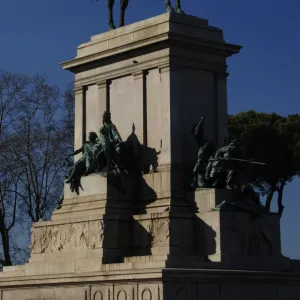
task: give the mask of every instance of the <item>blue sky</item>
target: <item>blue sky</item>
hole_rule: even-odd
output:
[[[235,113],[251,109],[264,112],[275,112],[285,115],[300,112],[300,77],[298,69],[300,65],[300,20],[299,16],[300,6],[300,0],[253,0],[249,1],[235,0],[182,0],[182,6],[186,13],[208,19],[211,25],[220,27],[224,30],[226,42],[242,45],[241,53],[229,59],[228,98],[229,113]],[[29,74],[42,73],[47,75],[50,82],[54,83],[63,88],[73,79],[72,74],[66,71],[61,70],[59,63],[74,57],[78,45],[89,40],[90,36],[103,32],[107,29],[107,21],[106,0],[93,1],[86,0],[1,0],[0,33],[0,69],[9,71]],[[285,198],[286,209],[282,218],[282,245],[284,255],[300,259],[300,237],[298,233],[300,226],[300,204],[299,193],[300,181],[296,180],[286,187]],[[131,0],[127,13],[127,24],[160,14],[164,12],[163,0]],[[116,0],[115,15],[118,16],[119,2]]]

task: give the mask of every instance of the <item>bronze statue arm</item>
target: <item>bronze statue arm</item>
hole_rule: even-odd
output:
[[[74,156],[82,152],[83,152],[83,145],[81,148],[68,155],[68,157]]]

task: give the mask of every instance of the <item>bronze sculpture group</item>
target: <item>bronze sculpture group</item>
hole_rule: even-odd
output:
[[[204,117],[202,117],[200,121],[193,127],[191,131],[199,147],[196,163],[193,172],[193,179],[192,188],[223,188],[233,190],[237,187],[244,186],[248,184],[250,180],[250,172],[249,172],[254,165],[264,165],[264,163],[254,161],[245,157],[244,152],[244,147],[242,147],[238,141],[233,140],[228,144],[216,149],[214,143],[206,138],[204,131]]]
[[[121,162],[129,160],[123,158],[126,156],[126,151],[129,146],[128,143],[122,141],[121,137],[116,127],[111,120],[111,114],[106,111],[103,115],[103,124],[99,131],[99,136],[94,132],[89,132],[88,141],[83,144],[81,148],[70,154],[68,158],[77,154],[82,153],[81,158],[71,165],[65,176],[65,182],[70,184],[71,190],[78,193],[78,189],[80,186],[80,178],[96,172],[101,173],[104,177],[108,174],[116,174],[123,171],[126,173],[126,169]]]
[[[125,12],[128,6],[129,2],[129,0],[120,0],[120,12],[119,25],[120,27],[124,26],[125,22]],[[115,0],[108,0],[108,18],[109,28],[112,29],[116,29],[114,22],[113,13],[113,9],[115,2]],[[184,14],[182,13],[184,13],[182,9],[181,8],[181,0],[176,0],[176,4],[175,9],[176,13]],[[168,13],[174,11],[173,7],[172,9],[171,1],[169,0],[165,0],[165,5]]]
[[[196,164],[193,170],[193,175],[192,188],[209,188],[226,189],[232,191],[232,199],[221,202],[216,209],[229,210],[238,210],[258,215],[264,213],[265,211],[260,202],[259,196],[256,192],[251,183],[251,171],[254,166],[264,166],[265,163],[253,161],[245,156],[245,148],[241,146],[238,141],[233,140],[228,144],[216,149],[214,143],[206,138],[204,131],[204,123],[205,119],[203,116],[200,121],[193,127],[191,131],[199,147]]]
[[[134,175],[141,174],[143,167],[143,162],[147,157],[148,149],[141,145],[134,133],[135,127],[133,123],[133,131],[126,141],[123,141],[116,127],[111,120],[111,114],[106,111],[103,115],[103,124],[99,131],[99,136],[94,132],[89,132],[88,141],[84,143],[82,147],[69,155],[68,158],[77,154],[82,153],[82,157],[73,164],[68,164],[69,168],[65,176],[65,182],[70,184],[71,191],[79,192],[81,185],[80,181],[82,176],[86,176],[92,173],[99,173],[104,176],[119,175],[123,173],[127,175]],[[249,203],[259,205],[259,199],[251,185],[251,167],[259,165],[264,165],[264,163],[258,162],[245,158],[244,153],[244,149],[237,141],[233,140],[228,144],[216,149],[215,144],[211,141],[207,139],[204,133],[204,123],[205,119],[203,116],[200,121],[193,127],[191,131],[199,147],[196,164],[193,170],[193,177],[192,186],[194,189],[201,188],[210,188],[227,189],[232,190],[237,198],[252,199]],[[153,165],[153,172],[157,171],[157,160]],[[156,157],[160,153],[155,151]],[[62,195],[60,203],[64,200]]]

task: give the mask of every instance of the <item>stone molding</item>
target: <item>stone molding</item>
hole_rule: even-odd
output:
[[[148,70],[138,70],[140,71],[133,72],[132,75],[133,76],[135,81],[145,78],[148,74]]]
[[[214,270],[169,269],[165,270],[152,268],[154,269],[128,270],[116,271],[108,275],[105,271],[97,272],[88,272],[80,275],[76,274],[39,275],[27,277],[21,276],[13,278],[0,276],[0,286],[4,295],[5,289],[9,289],[13,288],[22,290],[20,286],[40,289],[49,287],[51,285],[55,288],[61,287],[67,285],[76,285],[84,291],[89,289],[90,287],[94,288],[117,285],[131,285],[133,284],[148,287],[152,284],[159,285],[163,279],[164,282],[176,282],[180,285],[185,285],[189,286],[199,284],[209,284],[222,285],[224,288],[229,285],[234,285],[247,284],[251,282],[251,289],[255,283],[259,285],[267,282],[272,285],[277,286],[279,290],[287,286],[293,287],[300,286],[300,273],[270,272],[236,271]],[[132,283],[139,280],[139,283]],[[300,292],[298,289],[298,296]]]
[[[141,72],[145,70],[149,70],[157,68],[157,64],[167,62],[169,59],[167,54],[166,56],[158,58],[152,59],[150,59],[141,63],[140,62],[138,66],[132,64],[132,65],[123,66],[117,67],[115,69],[105,72],[105,74],[101,74],[89,76],[87,76],[83,79],[79,79],[75,80],[75,86],[90,85],[92,85],[100,81],[107,80],[105,79],[110,78],[112,80],[116,78],[127,76],[131,74]]]
[[[218,28],[209,26],[207,21],[202,19],[186,15],[185,16],[172,14],[166,14],[135,23],[134,26],[127,26],[121,29],[112,34],[110,32],[92,37],[90,42],[83,44],[78,47],[77,57],[69,62],[62,63],[63,68],[76,72],[79,65],[89,64],[98,60],[103,60],[108,57],[136,49],[142,46],[154,46],[159,44],[172,42],[178,44],[187,44],[187,42],[202,47],[205,43],[205,48],[209,53],[212,48],[216,49],[225,56],[229,56],[239,51],[241,47],[225,43],[223,36],[223,32]]]
[[[75,82],[75,86],[81,88],[80,86],[97,84],[105,82],[107,78],[113,79],[130,75],[142,72],[146,72],[156,68],[161,68],[163,72],[163,70],[171,65],[176,71],[176,68],[189,68],[201,70],[211,72],[223,73],[218,64],[213,62],[207,63],[208,62],[198,58],[181,57],[177,55],[167,55],[160,58],[156,58],[152,59],[139,63],[138,68],[134,65],[123,66],[104,73],[106,74],[102,74],[87,76],[83,79],[77,79]],[[224,77],[227,73],[225,71]]]
[[[73,90],[75,94],[75,96],[78,95],[83,95],[83,87],[80,85],[78,85],[74,87]]]
[[[106,89],[109,84],[109,81],[107,80],[103,80],[101,81],[100,81],[96,83],[98,87],[98,89]]]

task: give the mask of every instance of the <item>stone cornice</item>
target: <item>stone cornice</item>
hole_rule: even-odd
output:
[[[134,80],[138,80],[144,78],[148,73],[148,71],[146,70],[140,70],[131,74],[133,75],[131,76],[134,76]]]
[[[98,85],[98,89],[106,89],[108,84],[108,81],[107,80],[103,80],[95,83]]]
[[[121,54],[122,52],[126,52],[146,46],[146,45],[157,44],[162,41],[172,42],[173,46],[177,46],[197,51],[206,52],[212,55],[214,53],[225,57],[229,57],[233,54],[238,53],[241,47],[229,44],[217,42],[218,41],[204,40],[205,39],[197,40],[188,38],[181,35],[177,35],[173,34],[173,38],[171,38],[170,34],[166,34],[166,37],[161,37],[151,38],[146,42],[142,43],[137,43],[121,47],[115,51],[107,51],[79,58],[74,59],[61,64],[64,69],[69,70],[75,73],[84,65],[86,69],[88,65],[115,55]],[[172,47],[172,45],[165,44],[166,48]]]
[[[145,70],[149,70],[157,68],[157,63],[162,64],[168,61],[168,56],[167,56],[157,59],[153,59],[139,64],[138,66],[134,65],[123,67],[118,68],[105,73],[106,74],[92,75],[94,76],[85,77],[85,79],[77,79],[74,86],[91,85],[100,82],[108,78],[112,79],[130,75],[130,74],[134,74],[139,72],[143,72]]]
[[[83,94],[83,89],[81,85],[77,86],[76,85],[73,89],[73,90],[75,94],[75,95],[79,95]]]
[[[166,72],[170,72],[170,62],[168,61],[167,63],[159,65],[158,67],[159,71],[161,74]]]
[[[229,75],[229,73],[228,72],[224,72],[220,71],[221,72],[215,72],[216,76],[217,79],[220,80],[227,80],[227,78]]]
[[[75,73],[82,71],[84,69],[89,69],[89,65],[99,62],[103,65],[109,62],[107,60],[115,59],[119,55],[130,57],[130,54],[138,49],[148,49],[151,47],[153,53],[155,47],[169,48],[174,46],[178,46],[182,48],[192,48],[197,51],[206,52],[219,55],[226,57],[239,52],[241,47],[227,43],[223,39],[223,32],[219,29],[208,25],[208,21],[190,16],[183,16],[172,14],[166,14],[126,26],[123,28],[108,32],[92,37],[91,41],[78,47],[77,57],[75,59],[62,63],[62,67]]]
[[[95,62],[101,60],[112,57],[113,56],[119,55],[125,52],[132,51],[139,48],[151,45],[152,44],[156,44],[160,41],[164,41],[168,39],[168,35],[167,33],[160,36],[153,37],[141,42],[130,43],[126,45],[118,47],[117,49],[113,49],[100,52],[82,57],[80,57],[61,63],[62,68],[70,71],[76,73],[76,69],[80,68],[83,65],[87,65]]]
[[[169,56],[167,55],[158,59],[157,58],[146,61],[137,65],[131,65],[112,70],[104,74],[100,74],[87,77],[84,79],[76,79],[75,86],[79,88],[84,85],[90,85],[102,83],[108,78],[112,79],[135,74],[141,72],[148,71],[152,69],[158,68],[160,71],[162,73],[170,70],[170,65],[173,70],[179,67],[184,68],[184,67],[189,68],[197,69],[210,72],[225,73],[221,66],[215,63],[209,63],[203,60],[196,59],[188,57],[184,57],[177,55],[173,55]]]

